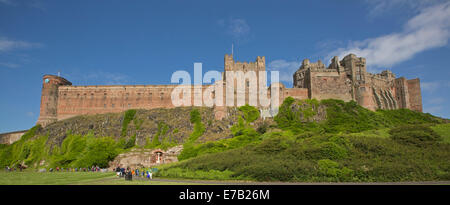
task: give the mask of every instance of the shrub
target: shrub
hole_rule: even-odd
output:
[[[201,122],[201,117],[200,112],[196,109],[192,109],[190,113],[190,122],[193,124]]]
[[[399,143],[416,145],[417,146],[425,146],[436,143],[437,142],[442,140],[441,136],[439,135],[433,130],[430,127],[422,125],[404,125],[392,129],[390,130],[391,138],[395,141]]]
[[[259,110],[252,106],[248,105],[244,105],[244,106],[239,107],[239,109],[242,113],[243,111],[245,121],[249,123],[254,121],[258,119],[260,115],[260,114]]]
[[[136,113],[136,110],[133,109],[129,110],[125,111],[125,112],[122,124],[121,136],[126,136],[127,132],[127,130],[129,123],[133,120]]]

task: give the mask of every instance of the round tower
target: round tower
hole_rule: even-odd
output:
[[[65,79],[61,77],[53,75],[44,75],[43,78],[42,92],[41,96],[40,115],[38,119],[37,123],[44,127],[50,123],[57,121],[58,94],[58,87],[61,85],[72,85],[72,83]]]

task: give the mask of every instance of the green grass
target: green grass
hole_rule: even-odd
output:
[[[259,181],[321,182],[389,182],[412,181],[443,181],[450,180],[450,145],[446,143],[426,144],[419,146],[413,144],[398,142],[390,138],[340,135],[332,134],[321,135],[295,134],[291,136],[282,135],[267,136],[261,143],[217,153],[203,155],[165,167],[161,167],[159,175],[170,177],[208,179],[214,174],[222,179],[247,179]]]
[[[111,176],[115,173],[101,173],[79,172],[74,173],[72,172],[46,172],[48,173],[31,172],[27,171],[23,172],[6,172],[2,171],[0,174],[0,184],[3,185],[64,185],[76,183],[80,183],[95,180],[103,179]]]
[[[443,140],[442,142],[446,143],[450,143],[450,123],[445,123],[447,124],[439,124],[431,127],[435,132],[441,136]]]
[[[199,183],[185,182],[171,182],[136,179],[134,179],[131,181],[127,181],[122,178],[115,176],[115,173],[109,172],[105,173],[95,172],[49,172],[43,173],[27,171],[21,172],[10,172],[0,171],[0,185],[194,185]]]
[[[390,132],[390,128],[382,128],[384,129],[379,129],[367,130],[362,132],[356,133],[351,133],[347,134],[350,136],[363,137],[375,137],[384,138],[388,138],[390,137],[389,130]]]

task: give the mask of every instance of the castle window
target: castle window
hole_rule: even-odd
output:
[[[95,98],[94,97],[94,94],[92,92],[91,94],[91,99]]]
[[[163,100],[164,96],[163,97],[164,93],[161,93],[160,95],[160,99]]]
[[[80,96],[79,92],[77,95],[77,98],[81,97]]]
[[[131,106],[130,102],[128,105],[129,109]]]
[[[108,105],[104,104],[104,108],[106,108],[106,106]]]
[[[112,108],[116,107],[115,106],[115,104],[112,104]]]
[[[107,93],[104,93],[104,97],[102,98],[106,99],[107,95]]]
[[[126,99],[127,101],[129,97],[129,93],[126,93]]]
[[[152,101],[152,93],[149,93],[149,100]]]

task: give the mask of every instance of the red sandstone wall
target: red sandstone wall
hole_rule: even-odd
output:
[[[332,98],[335,99],[340,99],[346,101],[352,100],[351,84],[345,73],[331,72],[311,72],[311,97],[319,100]]]
[[[416,79],[407,80],[408,85],[409,97],[410,106],[411,110],[422,112],[422,101],[420,85],[420,81],[417,77]]]
[[[306,88],[286,88],[284,91],[283,99],[289,96],[293,97],[294,99],[298,99],[302,100],[304,99],[308,99],[308,89]],[[282,102],[281,100],[280,105]]]

